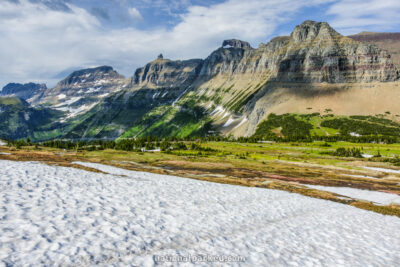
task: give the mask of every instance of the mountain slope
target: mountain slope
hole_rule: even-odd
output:
[[[137,69],[128,86],[122,90],[114,93],[104,99],[90,111],[75,118],[68,123],[75,125],[65,135],[66,138],[117,138],[126,131],[129,131],[123,136],[128,137],[136,136],[146,132],[147,133],[146,129],[152,125],[158,117],[164,115],[167,109],[175,114],[177,110],[173,107],[178,100],[188,91],[192,88],[193,81],[197,78],[199,70],[203,61],[199,59],[176,61],[165,59],[160,55],[159,57],[142,68]],[[150,131],[149,135],[156,134]],[[168,107],[166,110],[161,107]]]
[[[374,87],[384,87],[383,95],[393,99],[398,99],[397,86],[399,74],[392,62],[387,52],[381,50],[375,46],[361,43],[340,35],[326,23],[307,21],[296,27],[291,36],[274,38],[268,44],[261,44],[258,49],[232,47],[228,49],[221,48],[215,51],[205,60],[201,74],[205,74],[201,79],[206,81],[200,84],[197,96],[205,96],[213,100],[211,104],[216,106],[213,119],[221,125],[220,130],[226,134],[234,133],[236,136],[253,134],[258,124],[271,112],[281,113],[292,112],[299,112],[306,113],[310,112],[309,107],[313,108],[312,112],[322,112],[334,104],[349,107],[342,111],[340,107],[333,112],[349,114],[373,114],[385,112],[382,102],[371,96],[377,93]],[[357,108],[350,108],[358,97],[362,98]],[[400,114],[400,110],[394,105],[389,104],[388,108]],[[380,102],[381,107],[376,108],[376,102]],[[336,99],[340,98],[341,102],[337,103]]]
[[[31,108],[28,103],[21,99],[14,97],[0,97],[0,137],[7,139],[14,139],[23,138],[29,136],[35,139],[45,138],[46,139],[58,136],[60,131],[60,124],[56,121],[63,115],[62,112],[47,108]]]

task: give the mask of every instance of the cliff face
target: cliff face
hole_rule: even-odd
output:
[[[227,40],[223,42],[223,46],[210,54],[205,60],[199,74],[201,78],[207,80],[212,78],[217,75],[233,75],[237,73],[241,73],[246,72],[249,66],[246,59],[251,57],[253,53],[253,49],[249,46],[241,44],[244,42],[236,40],[236,44],[233,46],[225,44],[232,40]]]
[[[141,88],[159,88],[163,87],[170,88],[184,87],[190,85],[198,75],[199,69],[201,67],[203,60],[199,59],[186,60],[182,61],[173,61],[168,59],[164,59],[161,54],[157,59],[149,63],[144,67],[140,68],[136,70],[132,80],[132,87]]]
[[[369,32],[362,32],[355,35],[347,36],[350,38],[364,43],[371,44],[375,45],[384,50],[388,51],[394,64],[396,65],[399,70],[400,66],[400,33],[389,33]]]
[[[296,27],[284,49],[285,56],[279,63],[277,75],[277,81],[288,82],[311,82],[318,83],[325,82],[332,83],[355,82],[367,82],[378,81],[382,82],[393,81],[398,78],[398,72],[392,62],[388,53],[375,46],[357,42],[349,38],[342,36],[335,31],[326,23],[319,23],[307,21]]]

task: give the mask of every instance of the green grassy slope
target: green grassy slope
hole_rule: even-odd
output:
[[[147,113],[139,120],[134,123],[120,138],[125,138],[149,136],[170,137],[170,136],[183,138],[191,136],[205,136],[212,130],[211,121],[206,111],[203,107],[199,106],[195,99],[187,94],[180,99],[174,106],[170,105],[165,105],[159,106],[151,110]]]
[[[60,125],[57,121],[62,116],[62,112],[46,108],[32,108],[24,101],[18,98],[13,97],[11,98],[0,98],[0,137],[7,139],[15,139],[29,137],[33,140],[43,140],[60,136]]]

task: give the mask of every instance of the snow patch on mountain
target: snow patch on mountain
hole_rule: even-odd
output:
[[[56,97],[60,100],[67,98],[66,97],[66,95],[65,94],[61,94]]]
[[[246,123],[248,119],[245,117],[240,121],[240,123],[234,127],[234,129],[238,128],[245,123]]]
[[[230,116],[223,126],[223,127],[227,127],[231,125],[235,120],[232,116]]]

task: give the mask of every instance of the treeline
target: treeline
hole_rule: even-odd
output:
[[[164,151],[166,152],[176,150],[190,150],[208,152],[212,152],[216,151],[208,147],[201,146],[200,144],[192,142],[186,144],[184,140],[175,138],[165,139],[160,139],[157,137],[145,137],[143,138],[139,138],[125,139],[117,141],[96,140],[86,141],[53,140],[35,144],[47,147],[72,150],[82,150],[91,151],[109,149],[140,152],[156,150]]]
[[[387,126],[377,123],[378,119],[367,121],[367,119],[361,121],[362,116],[353,116],[353,118],[357,118],[359,119],[338,118],[327,120],[321,122],[321,126],[340,130],[342,135],[347,135],[353,132],[357,133],[361,135],[378,135],[396,137],[400,137],[400,125],[393,125]]]
[[[6,142],[9,147],[14,147],[19,148],[23,146],[31,146],[32,144],[31,140],[28,137],[25,141],[25,139],[15,140],[7,140]]]
[[[306,136],[294,135],[287,137],[272,135],[267,137],[258,137],[256,136],[235,138],[231,136],[226,137],[222,136],[179,138],[175,137],[163,138],[149,136],[149,137],[125,139],[115,141],[113,140],[78,140],[74,141],[70,140],[54,140],[36,143],[33,142],[29,139],[13,140],[7,141],[9,146],[19,148],[23,146],[41,146],[71,150],[84,150],[89,151],[109,149],[140,152],[141,151],[149,151],[157,149],[162,151],[185,150],[207,151],[199,144],[213,141],[218,142],[254,143],[269,142],[308,142],[319,141],[330,142],[345,141],[353,143],[387,143],[385,144],[400,143],[400,137],[382,136],[362,136],[358,137],[347,135],[319,136]]]
[[[388,144],[399,143],[400,141],[400,137],[391,136],[379,135],[364,135],[357,137],[358,136],[345,135],[339,134],[341,135],[323,136],[312,136],[311,139],[313,141],[318,141],[333,142],[344,141],[354,143],[383,143]]]
[[[301,119],[297,118],[295,114],[286,114],[278,115],[271,113],[266,120],[259,124],[255,133],[251,138],[247,139],[249,142],[265,140],[280,142],[303,142],[322,141],[329,142],[346,141],[354,143],[400,143],[400,125],[387,119],[368,116],[352,116],[348,118],[337,118],[329,119],[334,115],[330,114],[321,116],[328,119],[322,121],[320,126],[339,130],[339,134],[329,136],[319,135],[312,135],[311,132],[313,125],[307,121],[303,121],[303,119],[307,120],[320,115],[319,113],[305,114],[298,115]],[[357,134],[360,136],[353,136]]]

